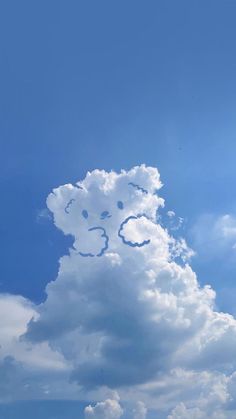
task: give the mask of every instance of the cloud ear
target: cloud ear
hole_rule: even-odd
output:
[[[148,194],[148,193],[152,194],[162,187],[162,184],[160,180],[160,175],[157,169],[152,167],[146,167],[143,163],[143,165],[132,168],[127,174],[129,181],[129,186],[134,188],[139,191],[145,193],[143,194]]]
[[[66,184],[55,189],[54,188],[52,193],[50,193],[47,199],[47,205],[50,211],[54,213],[59,211],[60,210],[64,210],[68,202],[72,199],[75,194],[74,188],[72,184]]]
[[[138,184],[137,184],[133,182],[129,182],[128,185],[139,191],[140,191],[145,194],[148,194],[148,190],[144,188]]]
[[[74,219],[73,211],[73,207],[76,202],[82,201],[83,197],[82,195],[83,191],[84,191],[82,187],[74,186],[71,184],[66,184],[54,189],[52,193],[50,193],[47,199],[47,206],[49,210],[53,213],[54,221],[55,225],[59,228],[66,234],[73,234],[73,227],[72,222]]]

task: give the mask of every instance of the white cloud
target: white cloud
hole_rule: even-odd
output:
[[[74,242],[69,254],[61,258],[57,279],[46,286],[47,300],[36,308],[29,304],[20,327],[16,324],[18,336],[24,334],[28,320],[29,325],[24,339],[5,352],[20,357],[20,362],[41,366],[44,360],[46,370],[65,368],[69,371],[71,380],[79,386],[81,397],[95,400],[95,406],[88,406],[85,414],[89,417],[120,417],[122,413],[119,400],[113,397],[103,397],[108,388],[119,389],[121,401],[129,401],[136,404],[135,418],[148,416],[145,405],[171,418],[198,417],[204,411],[209,415],[223,412],[229,418],[235,396],[235,378],[236,322],[233,316],[215,311],[215,294],[210,286],[200,287],[195,274],[187,262],[192,253],[183,238],[176,241],[158,221],[158,210],[164,203],[157,193],[161,186],[157,169],[141,166],[119,173],[94,170],[75,186],[68,184],[55,189],[48,197],[47,204],[53,214],[55,225],[65,233],[72,235]],[[220,228],[225,236],[232,237],[232,220],[226,220]],[[25,354],[27,344],[31,345],[33,356],[27,362]],[[106,416],[113,413],[120,416]],[[137,400],[145,402],[137,405]],[[54,381],[51,385],[53,391]]]
[[[91,418],[96,419],[120,419],[123,414],[123,410],[119,402],[119,398],[118,394],[114,394],[114,397],[106,400],[103,402],[99,402],[94,406],[90,405],[86,407],[84,412],[85,414],[85,418],[87,419]]]
[[[147,409],[145,405],[142,401],[138,401],[133,411],[133,419],[146,419],[147,411]]]
[[[190,419],[188,418],[195,419],[210,419],[206,412],[203,411],[196,407],[197,408],[186,408],[185,404],[180,402],[168,417],[168,419]],[[214,415],[216,414],[211,415],[211,418],[220,419],[225,419],[225,417],[221,412],[217,412],[217,416]]]
[[[180,404],[176,406],[176,408],[172,411],[171,415],[168,415],[168,419],[190,419],[188,418],[195,419],[204,419],[203,412],[198,408],[193,408],[187,409],[184,403],[180,403]]]
[[[0,359],[4,359],[5,356],[10,356],[32,368],[61,369],[65,368],[64,360],[60,354],[52,351],[48,344],[44,342],[34,345],[20,339],[21,336],[26,332],[28,323],[32,318],[36,319],[38,315],[35,307],[30,301],[20,296],[16,296],[7,294],[0,294],[0,324],[1,336]]]
[[[107,385],[113,387],[121,385],[141,383],[153,377],[169,361],[180,344],[191,335],[191,315],[201,296],[202,304],[211,304],[213,294],[207,289],[200,290],[195,277],[189,266],[179,267],[173,260],[170,250],[173,246],[174,241],[162,227],[156,223],[156,211],[163,202],[156,194],[157,189],[161,186],[157,170],[142,166],[120,174],[96,171],[90,174],[79,184],[80,188],[66,185],[57,189],[48,198],[49,208],[54,212],[55,224],[66,233],[74,236],[75,240],[69,256],[65,256],[61,260],[58,279],[47,287],[48,299],[39,309],[40,318],[30,323],[28,335],[32,340],[38,341],[48,339],[62,351],[65,357],[70,356],[74,346],[74,369],[73,378],[83,386]],[[96,342],[93,353],[91,344],[89,355],[82,356],[84,338],[96,333]],[[70,346],[70,355],[64,344],[67,334],[77,333],[77,338]],[[186,252],[186,245],[175,242],[179,257]],[[103,229],[91,231],[94,227]],[[100,215],[106,212],[105,219]]]
[[[236,314],[234,301],[236,297],[236,289],[234,285],[234,276],[236,261],[236,217],[231,214],[215,215],[217,214],[206,214],[199,217],[192,228],[189,233],[192,245],[195,251],[196,257],[195,262],[201,274],[201,279],[204,283],[209,277],[213,285],[216,284],[217,290],[217,303],[221,310]]]
[[[57,382],[64,386],[64,392],[67,393],[68,387],[70,387],[70,396],[74,394],[74,385],[67,385],[70,371],[68,363],[58,351],[52,349],[47,342],[31,343],[20,338],[26,332],[28,323],[32,318],[36,319],[38,315],[34,304],[21,296],[5,294],[0,294],[0,401],[8,401],[16,399],[21,399],[49,397],[62,396],[61,389],[57,387]]]
[[[231,403],[235,387],[234,380],[234,376],[228,375],[214,371],[206,371],[208,370],[197,371],[177,368],[172,370],[166,374],[162,374],[155,382],[149,383],[142,387],[143,395],[145,392],[151,396],[154,402],[153,407],[166,414],[162,417],[167,417],[166,412],[166,406],[168,405],[170,410],[179,412],[185,409],[195,409],[194,412],[204,412],[206,418],[211,418],[213,414],[215,415],[224,410],[227,418],[231,418],[230,413]],[[146,405],[152,403],[147,398]],[[189,417],[192,417],[189,412]]]
[[[235,250],[236,244],[236,219],[233,215],[229,214],[225,214],[217,216],[213,214],[203,214],[197,221],[192,229],[192,234],[194,245],[202,258],[202,254],[201,250],[203,250],[206,256],[216,256],[220,255],[225,257],[225,249],[228,253],[232,250]],[[235,251],[234,254],[235,257]]]

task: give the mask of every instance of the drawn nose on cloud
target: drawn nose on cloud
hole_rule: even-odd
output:
[[[109,211],[103,211],[100,216],[100,219],[103,220],[104,220],[111,217],[111,213],[110,215]]]

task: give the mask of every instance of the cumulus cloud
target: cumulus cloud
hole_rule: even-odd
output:
[[[194,224],[193,228],[189,232],[189,238],[195,251],[198,268],[201,273],[201,279],[204,281],[210,278],[212,283],[217,285],[217,302],[222,310],[226,310],[236,315],[235,307],[236,289],[234,281],[234,275],[236,263],[236,219],[234,214],[204,214],[199,217]]]
[[[196,293],[196,300],[201,295],[203,301],[210,304],[213,295],[208,289],[200,290],[195,277],[189,266],[179,267],[173,260],[173,254],[170,250],[175,242],[162,227],[156,223],[156,212],[163,202],[156,192],[161,185],[158,170],[141,166],[120,174],[97,171],[88,174],[85,179],[76,186],[66,185],[53,191],[47,200],[50,210],[54,212],[55,224],[65,232],[74,236],[74,243],[69,255],[62,258],[58,279],[47,287],[48,299],[39,309],[39,319],[30,323],[28,336],[32,341],[55,340],[65,357],[69,356],[67,347],[64,343],[65,337],[74,333],[78,336],[71,344],[69,350],[74,346],[74,367],[73,378],[86,387],[104,385],[112,387],[128,384],[141,383],[151,378],[169,362],[178,346],[191,333],[189,313],[193,310],[192,296],[188,298],[190,292]],[[93,333],[95,345],[90,342],[89,351],[85,354],[83,343]],[[181,249],[186,250],[179,242],[178,247],[178,257],[181,257]]]
[[[195,419],[207,419],[206,415],[207,414],[203,412],[198,408],[191,408],[187,409],[183,402],[176,406],[176,407],[168,417],[168,419],[190,419],[188,418]],[[223,416],[217,416],[218,419],[219,419]]]
[[[142,401],[138,401],[133,411],[133,419],[146,419],[147,411],[147,409],[145,405]]]
[[[114,392],[113,398],[108,399],[103,402],[99,402],[93,406],[90,405],[86,407],[84,412],[85,416],[86,419],[92,418],[95,419],[120,419],[123,414],[123,410],[119,402],[119,398],[118,394]]]
[[[114,397],[100,398],[102,391],[108,388],[119,389],[122,402],[128,400],[136,404],[133,414],[136,419],[148,417],[147,408],[155,409],[164,418],[201,417],[202,412],[207,415],[224,413],[229,419],[235,397],[235,379],[236,321],[232,316],[215,311],[215,293],[210,286],[200,287],[195,274],[188,263],[192,253],[182,237],[174,238],[164,224],[160,222],[159,212],[165,203],[158,193],[162,185],[157,169],[142,165],[120,173],[95,170],[75,185],[67,184],[54,189],[47,199],[47,205],[52,214],[56,227],[74,239],[68,254],[60,259],[58,278],[46,287],[47,300],[37,307],[28,306],[22,326],[17,333],[25,336],[16,345],[31,345],[33,352],[45,347],[49,354],[41,359],[36,355],[37,362],[51,362],[68,368],[71,382],[78,385],[82,396],[93,396],[97,403],[86,407],[85,417],[120,418],[123,412],[119,400]],[[19,354],[21,362],[26,362],[24,349],[20,349]],[[17,349],[12,347],[7,353],[16,356]],[[166,215],[172,221],[175,215],[172,211]]]
[[[28,322],[33,318],[37,318],[37,312],[33,304],[28,300],[20,296],[17,296],[5,294],[0,295],[0,324],[1,336],[0,359],[4,359],[4,357],[12,357],[29,366],[41,368],[63,369],[65,365],[63,357],[58,353],[53,352],[47,343],[43,343],[31,346],[30,343],[20,339],[21,335],[24,334],[27,329]]]
[[[16,399],[20,399],[58,397],[63,397],[63,392],[68,395],[68,390],[71,398],[75,393],[75,385],[67,384],[70,370],[67,362],[60,353],[49,346],[48,342],[32,343],[21,338],[26,331],[28,322],[33,318],[37,318],[38,314],[34,304],[25,298],[16,295],[0,294],[0,402],[10,401]]]
[[[169,413],[171,419],[175,412],[177,418],[180,411],[185,419],[184,412],[188,412],[189,418],[195,412],[201,413],[202,417],[209,418],[216,417],[224,411],[225,417],[230,418],[235,416],[235,410],[232,410],[232,401],[234,397],[233,392],[235,387],[234,380],[234,375],[228,375],[214,371],[204,370],[202,371],[177,368],[172,370],[166,374],[162,374],[156,382],[148,383],[142,387],[142,393],[148,393],[155,402],[155,406],[159,411],[163,413],[163,418],[169,418],[166,412],[166,405],[172,413]],[[150,404],[149,399],[146,405]]]
[[[192,229],[192,236],[194,245],[198,251],[201,256],[214,257],[219,255],[224,257],[228,254],[229,258],[233,253],[235,258],[236,238],[236,218],[231,214],[216,215],[212,214],[203,214],[197,221]],[[205,252],[201,252],[202,249]]]

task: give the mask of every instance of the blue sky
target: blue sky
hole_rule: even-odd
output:
[[[83,179],[88,170],[99,169],[120,171],[144,163],[158,168],[164,186],[160,194],[166,201],[166,209],[175,211],[177,216],[185,218],[181,233],[196,252],[191,263],[198,276],[201,285],[210,283],[217,292],[217,304],[220,309],[235,314],[235,296],[236,253],[234,249],[236,200],[234,192],[236,179],[235,163],[236,143],[235,111],[236,107],[236,28],[235,23],[236,5],[234,1],[139,1],[68,1],[55,0],[38,2],[9,0],[0,4],[0,109],[1,169],[0,192],[2,198],[0,231],[2,236],[0,278],[0,292],[24,296],[36,304],[45,300],[45,285],[57,277],[59,258],[67,252],[72,238],[65,237],[42,212],[46,207],[46,198],[54,187]],[[231,217],[225,234],[225,225],[219,222],[226,214]]]

